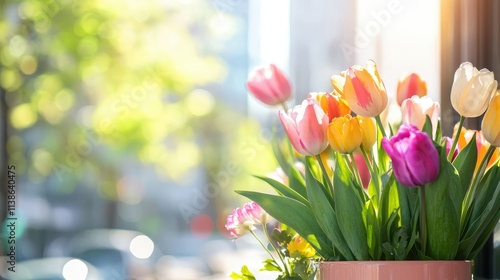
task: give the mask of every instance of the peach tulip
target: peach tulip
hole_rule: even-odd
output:
[[[434,102],[430,97],[426,96],[420,97],[414,96],[409,99],[407,99],[401,104],[402,120],[403,123],[411,124],[415,125],[418,129],[422,129],[424,125],[426,120],[426,116],[428,115],[432,122],[433,132],[437,129],[437,127],[440,115],[440,106],[438,102]]]

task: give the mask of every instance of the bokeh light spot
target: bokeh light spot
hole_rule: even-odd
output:
[[[146,259],[150,257],[153,252],[154,248],[154,244],[152,240],[148,237],[144,235],[140,235],[138,236],[137,236],[131,241],[130,246],[130,252],[137,258],[142,259]]]
[[[62,274],[65,280],[85,280],[87,276],[88,272],[88,268],[86,264],[82,261],[78,259],[72,259],[65,264],[63,268]]]
[[[29,127],[33,125],[37,120],[37,115],[35,111],[31,106],[31,105],[26,103],[17,106],[12,109],[10,116],[10,120],[13,127],[17,129],[24,129]]]
[[[36,71],[38,64],[37,60],[32,56],[26,56],[22,58],[20,65],[20,69],[22,73],[26,75],[30,75],[34,73]]]
[[[203,238],[209,237],[212,233],[214,229],[214,222],[212,218],[208,215],[206,214],[200,214],[196,216],[191,220],[190,226],[192,234],[198,237]]]
[[[195,116],[204,116],[208,114],[213,111],[215,104],[214,98],[211,93],[205,90],[200,89],[196,89],[190,93],[187,97],[186,102],[187,107],[190,113]]]
[[[0,83],[2,87],[9,91],[12,91],[18,88],[21,84],[21,80],[19,75],[17,71],[11,70],[5,70],[0,73]]]
[[[72,107],[74,103],[74,97],[72,93],[68,90],[67,89],[63,89],[56,94],[55,99],[55,104],[61,111],[65,111]]]
[[[32,156],[32,160],[34,168],[43,175],[48,175],[52,169],[54,164],[54,161],[52,156],[50,153],[43,149],[37,149],[33,152]]]

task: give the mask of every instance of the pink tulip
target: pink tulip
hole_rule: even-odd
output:
[[[286,114],[282,109],[279,113],[280,119],[291,143],[295,150],[301,154],[309,156],[314,156],[319,154],[328,147],[327,135],[326,131],[329,123],[329,119],[316,101],[310,98],[308,98],[302,102],[302,104],[290,109]]]
[[[234,238],[240,237],[246,234],[247,232],[255,230],[255,225],[261,225],[266,223],[270,220],[270,216],[256,203],[252,201],[252,202],[247,203],[241,208],[237,208],[233,210],[232,214],[227,217],[227,221],[225,227]]]
[[[266,104],[272,106],[284,103],[291,97],[291,87],[288,79],[280,69],[273,64],[270,65],[259,67],[253,70],[250,74],[246,84],[248,89],[257,99]]]
[[[402,102],[401,106],[402,118],[402,122],[407,124],[411,124],[415,125],[418,129],[422,129],[424,125],[426,120],[426,116],[430,117],[434,131],[436,130],[440,115],[440,106],[438,102],[434,102],[430,97],[426,96],[421,97],[417,96],[414,96]]]

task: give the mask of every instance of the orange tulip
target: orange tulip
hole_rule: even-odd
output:
[[[409,74],[405,74],[400,77],[398,82],[397,89],[397,101],[399,106],[401,106],[404,100],[410,98],[415,95],[421,97],[425,96],[427,93],[427,89],[426,82],[421,79],[420,76],[414,73]]]
[[[352,112],[346,100],[343,99],[338,93],[334,91],[335,92],[329,93],[310,93],[309,96],[311,98],[315,98],[319,103],[324,112],[328,115],[330,123],[334,118],[343,116]]]
[[[462,150],[470,141],[476,133],[476,144],[478,156],[477,158],[475,170],[478,168],[487,151],[491,144],[484,138],[482,131],[473,130],[462,128],[458,141],[459,150]],[[500,155],[499,153],[499,149],[496,149],[490,159],[487,166],[488,168],[492,166],[498,159]],[[458,124],[454,128],[454,137],[455,137]]]

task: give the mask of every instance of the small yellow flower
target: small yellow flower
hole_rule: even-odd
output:
[[[289,251],[291,257],[299,258],[304,257],[306,258],[310,258],[316,255],[316,251],[314,249],[309,243],[299,236],[298,236],[292,240],[287,246],[288,251]]]

